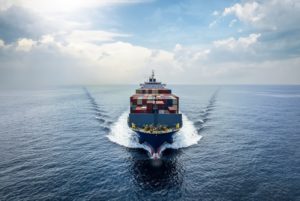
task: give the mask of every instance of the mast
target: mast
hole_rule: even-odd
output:
[[[154,71],[155,70],[152,70],[152,74],[149,80],[151,82],[156,82]]]

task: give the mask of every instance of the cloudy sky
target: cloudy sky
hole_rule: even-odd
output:
[[[135,84],[144,80],[154,68],[159,79],[171,84],[300,84],[300,0],[213,0],[125,0],[0,0],[0,85],[55,84]]]

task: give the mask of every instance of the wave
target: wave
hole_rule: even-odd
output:
[[[93,110],[95,114],[95,118],[100,124],[102,129],[108,132],[110,130],[109,125],[113,124],[112,123],[110,119],[109,121],[109,115],[106,114],[105,109],[104,111],[96,101],[95,98],[94,98],[86,87],[83,87],[85,94],[89,100],[91,105],[91,110]]]
[[[175,149],[183,148],[191,146],[197,144],[202,137],[202,136],[198,134],[197,130],[193,122],[191,121],[183,114],[182,117],[183,122],[183,126],[180,131],[179,131],[175,134],[173,138],[174,140],[172,144],[166,144],[166,148],[170,148]]]
[[[117,144],[121,145],[125,147],[132,148],[143,148],[143,146],[138,142],[138,138],[137,134],[130,129],[127,124],[127,122],[128,112],[124,112],[119,118],[112,126],[110,130],[111,130],[109,134],[107,136],[109,140]]]
[[[277,94],[273,93],[275,94],[271,93],[258,93],[255,95],[264,96],[278,98],[300,98],[300,94]]]

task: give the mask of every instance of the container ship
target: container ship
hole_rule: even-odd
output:
[[[149,80],[141,84],[140,83],[140,88],[136,89],[136,93],[130,97],[130,111],[128,119],[128,126],[134,131],[138,134],[139,139],[139,143],[144,144],[151,148],[152,155],[159,154],[161,148],[163,144],[168,143],[170,144],[173,143],[173,136],[182,126],[182,114],[179,113],[179,98],[173,94],[171,90],[165,87],[166,85],[156,81],[154,74],[152,70],[152,74],[149,78]]]

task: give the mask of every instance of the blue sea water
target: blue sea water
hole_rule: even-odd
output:
[[[180,97],[180,109],[184,116],[184,127],[175,137],[174,144],[166,146],[159,160],[152,160],[145,146],[138,144],[135,134],[127,128],[126,121],[129,108],[129,96],[134,93],[135,86],[89,86],[85,87],[68,87],[28,90],[0,90],[0,200],[238,200],[300,200],[300,86],[171,86],[174,93]]]

